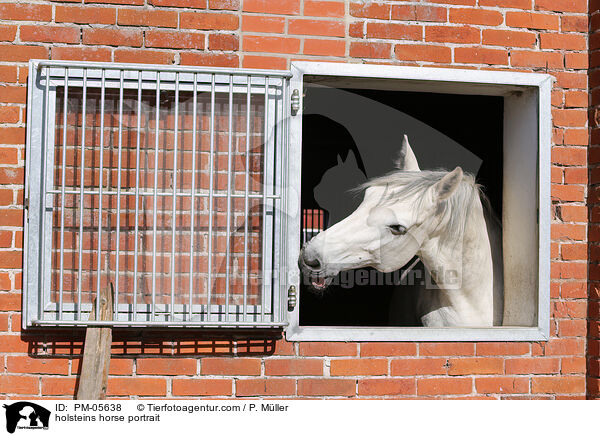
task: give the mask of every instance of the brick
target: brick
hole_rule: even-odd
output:
[[[585,336],[587,331],[587,321],[584,319],[565,319],[559,321],[558,329],[560,337],[578,337]]]
[[[305,35],[322,36],[343,37],[345,34],[345,26],[343,22],[338,21],[303,19],[290,19],[288,22],[288,34]]]
[[[344,2],[340,1],[331,1],[309,0],[305,0],[303,12],[304,16],[331,17],[343,17],[345,14],[345,7]]]
[[[512,27],[549,30],[559,30],[559,17],[552,14],[547,14],[526,12],[506,11],[506,25]]]
[[[389,19],[391,15],[391,8],[389,4],[376,3],[372,2],[354,2],[349,4],[349,11],[351,16],[363,18]]]
[[[494,29],[484,29],[482,33],[482,38],[483,44],[490,45],[494,45],[506,47],[533,47],[536,43],[536,36],[534,32],[500,30]]]
[[[6,359],[7,371],[11,373],[50,374],[58,374],[67,375],[69,371],[69,361],[66,359],[40,359],[27,356],[7,356]]]
[[[472,343],[421,343],[419,346],[419,355],[424,356],[473,356],[475,351],[475,345]]]
[[[582,166],[587,164],[587,152],[586,148],[580,147],[552,147],[552,161],[557,164],[566,165],[575,165]],[[576,116],[580,116],[579,114]]]
[[[561,27],[562,31],[587,32],[588,30],[589,21],[587,15],[577,15],[573,16],[569,15],[561,15]]]
[[[554,109],[552,112],[554,126],[571,127],[584,127],[587,123],[587,110],[579,109]]]
[[[299,0],[282,0],[275,2],[268,0],[243,0],[243,12],[253,12],[269,14],[283,14],[292,15],[299,14],[301,1]]]
[[[587,41],[585,35],[571,34],[564,34],[542,33],[540,36],[540,47],[543,49],[577,50],[585,50],[587,46]]]
[[[349,36],[355,38],[363,38],[364,36],[364,23],[362,22],[352,22],[354,23],[350,23],[348,33]]]
[[[22,260],[23,254],[19,251],[13,251],[15,250],[7,252],[0,252],[0,268],[6,268],[8,269],[13,268],[18,269],[22,268],[23,263]],[[4,296],[3,300],[8,300],[8,297]],[[0,213],[0,218],[2,218],[3,213]],[[5,224],[3,221],[3,225],[11,225],[9,224]],[[18,309],[18,307],[12,309],[14,310]],[[22,220],[21,223],[22,226]]]
[[[180,27],[185,28],[201,30],[237,30],[239,26],[239,20],[237,16],[233,14],[217,13],[182,12],[180,15]]]
[[[551,377],[536,377],[532,378],[532,393],[585,393],[585,377],[581,376],[553,376]]]
[[[237,35],[225,34],[209,34],[209,49],[213,50],[234,51],[239,49],[239,40]]]
[[[166,394],[166,379],[149,377],[109,377],[108,381],[107,394],[113,396],[157,396],[164,397]]]
[[[360,346],[360,353],[361,357],[369,357],[380,356],[384,357],[393,356],[411,356],[416,355],[416,344],[412,343],[394,343],[375,342],[371,343],[362,343]]]
[[[476,354],[479,356],[500,356],[521,355],[528,354],[530,350],[530,346],[528,343],[510,342],[481,342],[476,344]]]
[[[508,54],[505,50],[487,49],[479,47],[469,48],[471,47],[455,47],[455,62],[460,63],[471,63],[497,65],[508,65]]]
[[[207,0],[149,0],[148,3],[159,7],[177,7],[184,8],[201,9],[205,9],[207,5]]]
[[[142,47],[143,37],[142,31],[130,29],[99,29],[93,28],[91,29],[83,29],[83,43],[90,45],[101,45]]]
[[[566,283],[561,283],[560,290],[562,298],[587,298],[587,288],[584,282],[564,282]]]
[[[483,378],[476,378],[475,381],[476,391],[479,393],[501,393],[508,394],[529,393],[529,377],[485,377]]]
[[[367,37],[371,38],[401,40],[422,40],[422,35],[423,31],[421,26],[409,25],[394,23],[368,23],[366,33]]]
[[[554,68],[562,68],[563,64],[563,57],[561,53],[551,52],[521,51],[513,50],[511,53],[511,65],[515,67],[531,67]]]
[[[8,148],[4,147],[0,149],[0,161],[5,165],[18,165],[19,148]],[[9,113],[7,110],[3,112],[3,109],[16,109],[16,111],[10,111],[12,112],[16,112],[16,119],[18,120],[19,115],[18,108],[9,106],[0,107],[0,119],[2,119],[3,113]]]
[[[288,38],[269,36],[257,36],[245,35],[243,38],[243,47],[244,51],[274,53],[298,53],[300,49],[300,39],[294,38]]]
[[[172,64],[174,61],[174,53],[164,51],[141,49],[117,49],[114,53],[114,62],[137,63],[162,64]]]
[[[62,60],[75,60],[88,61],[111,62],[111,50],[107,48],[97,47],[52,47],[52,58]]]
[[[332,56],[344,56],[346,44],[344,40],[332,40],[310,39],[305,39],[304,44],[303,53],[307,55]]]
[[[390,57],[391,48],[391,44],[379,43],[351,42],[349,53],[351,57],[360,58],[367,58],[386,59]]]
[[[137,368],[136,370],[138,374],[159,375],[194,375],[197,371],[197,363],[196,359],[167,357],[168,358],[157,358],[137,359]]]
[[[258,16],[244,15],[242,18],[242,31],[245,32],[268,33],[283,33],[285,28],[285,19],[278,17],[270,17]]]
[[[0,295],[0,311],[17,311],[21,309],[21,295],[16,293],[12,293],[2,292]],[[0,266],[3,262],[0,259]]]
[[[76,379],[75,377],[42,377],[41,395],[45,396],[52,395],[57,395],[68,396],[72,397],[75,395]]]
[[[116,9],[111,8],[91,7],[67,6],[63,6],[57,5],[55,12],[55,20],[57,23],[61,22],[83,24],[116,24]]]
[[[578,338],[551,338],[547,343],[545,351],[546,355],[556,356],[559,355],[573,356],[574,355],[583,355],[585,348],[585,340]],[[581,302],[584,304],[586,302]]]
[[[486,358],[479,357],[475,358],[453,358],[449,359],[448,375],[490,374],[501,374],[503,371],[503,358],[491,358],[493,357]]]
[[[0,184],[24,184],[24,168],[0,168]],[[8,127],[6,128],[0,128],[0,141],[5,142],[12,142],[16,144],[24,144],[24,133],[22,132],[23,128],[16,128]],[[22,212],[17,210],[4,210],[0,212],[6,220],[11,219],[12,224],[5,224],[8,225],[15,225],[15,220],[21,218]],[[23,137],[23,142],[18,140]]]
[[[297,386],[299,396],[338,396],[351,397],[355,396],[356,390],[356,380],[338,379],[329,379],[309,378],[307,379],[298,379]]]
[[[565,91],[565,107],[576,107],[587,108],[588,104],[588,93],[584,91],[580,91],[574,90],[576,91]]]
[[[587,89],[587,75],[581,72],[552,72],[551,74],[556,77],[557,81],[555,86],[564,88],[568,88]]]
[[[470,24],[477,25],[496,26],[501,24],[503,20],[502,14],[498,11],[481,9],[463,8],[453,8],[449,10],[449,21],[453,23]]]
[[[228,396],[232,395],[233,390],[232,385],[232,380],[224,379],[211,379],[175,378],[172,382],[172,394],[175,396]]]
[[[28,46],[12,44],[7,45],[0,45],[0,62],[26,62],[30,59],[48,59],[48,48],[39,46]]]
[[[0,86],[0,102],[5,103],[26,103],[27,93],[25,87],[21,86]]]
[[[11,42],[15,40],[17,30],[17,26],[8,26],[0,25],[0,41],[4,41]]]
[[[261,364],[260,359],[252,358],[203,358],[201,361],[201,375],[260,375],[261,369]]]
[[[17,80],[18,71],[16,67],[14,66],[4,65],[0,65],[0,82],[11,83],[16,82]]]
[[[425,30],[425,41],[434,42],[467,44],[480,42],[480,33],[478,29],[468,26],[427,26]]]
[[[169,31],[149,30],[145,32],[145,41],[146,47],[163,48],[177,48],[200,49],[204,49],[205,45],[205,34],[174,31]]]
[[[109,4],[130,5],[135,5],[137,6],[144,5],[144,0],[89,0],[85,3],[92,3]]]
[[[588,177],[588,172],[587,168],[565,168],[565,183],[572,184],[586,184]]]
[[[209,8],[215,10],[238,10],[240,6],[240,0],[209,0]]]
[[[270,376],[280,376],[295,375],[299,376],[306,375],[323,375],[323,361],[320,359],[274,359],[265,361],[265,375]]]
[[[387,360],[383,359],[336,359],[331,361],[330,366],[330,374],[333,376],[356,375],[385,375],[388,371],[388,365]]]
[[[569,69],[587,69],[589,66],[588,57],[588,53],[565,53],[565,67]]]
[[[447,359],[443,358],[413,358],[409,359],[392,359],[390,373],[393,376],[429,375],[447,375]]]
[[[19,334],[0,334],[0,352],[5,353],[27,353],[31,351],[29,349],[30,345],[26,337],[23,337]]]
[[[295,394],[296,388],[296,383],[294,379],[240,379],[236,381],[236,396],[246,397],[247,396],[255,396],[259,397],[266,396],[290,396]]]
[[[48,22],[52,20],[52,5],[19,3],[0,3],[0,20],[31,21],[35,21]]]
[[[446,22],[447,18],[447,9],[442,7],[414,5],[392,5],[391,18],[395,20],[429,22]]]
[[[417,394],[425,396],[438,395],[461,395],[470,394],[472,391],[472,379],[468,377],[435,377],[437,378],[417,379]]]
[[[535,0],[535,8],[538,10],[545,10],[559,12],[572,12],[587,13],[588,7],[587,0]]]
[[[411,378],[403,379],[393,379],[387,378],[385,379],[362,379],[358,381],[358,394],[364,396],[391,396],[412,395],[416,394],[416,380]]]
[[[198,53],[192,52],[190,53],[180,53],[180,61],[182,65],[214,66],[221,67],[239,67],[239,59],[237,54],[215,53]]]
[[[79,43],[80,29],[73,27],[51,26],[43,26],[39,25],[33,26],[28,26],[22,25],[20,31],[20,39],[24,42],[45,42],[68,43]]]
[[[479,3],[480,6],[487,6],[509,8],[524,9],[528,9],[528,10],[532,8],[532,0],[480,0]]]
[[[561,359],[561,373],[564,374],[577,374],[575,373],[584,374],[586,371],[586,357],[572,357],[570,358],[566,357]]]
[[[245,68],[268,69],[286,69],[287,65],[287,59],[278,57],[268,56],[261,56],[245,55],[243,59],[243,64],[241,65]]]
[[[117,21],[119,25],[141,26],[156,27],[177,27],[178,16],[176,12],[172,11],[156,10],[126,9],[120,9],[118,15]],[[189,14],[194,14],[192,13],[182,13],[181,18],[181,27],[185,28],[184,24],[185,22],[184,15]]]
[[[302,356],[329,356],[333,357],[338,356],[357,356],[357,343],[333,342],[301,342],[299,345],[299,354]]]
[[[39,377],[29,376],[0,375],[0,392],[4,393],[21,394],[39,394]]]
[[[505,374],[549,374],[558,373],[559,369],[559,359],[555,358],[533,357],[531,358],[522,358],[506,359],[505,364]]]

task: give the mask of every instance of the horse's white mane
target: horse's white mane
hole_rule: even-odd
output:
[[[365,189],[372,186],[386,187],[385,192],[380,201],[381,204],[387,204],[413,196],[417,197],[417,212],[422,211],[427,190],[433,186],[450,172],[443,170],[407,171],[399,170],[377,178],[370,180],[359,187]],[[455,192],[446,199],[439,202],[436,214],[440,215],[444,224],[441,234],[441,242],[461,242],[470,209],[476,200],[481,200],[485,204],[486,200],[481,191],[481,186],[476,183],[473,174],[463,173],[463,177]]]

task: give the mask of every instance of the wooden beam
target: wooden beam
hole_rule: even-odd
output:
[[[78,391],[76,397],[79,400],[100,400],[105,399],[111,353],[112,335],[112,327],[87,326],[86,331],[86,335]],[[99,313],[96,317],[96,305],[94,300],[93,308],[90,314],[89,320],[95,320],[110,321],[113,317],[113,286],[111,282],[110,287],[105,288],[100,292]]]

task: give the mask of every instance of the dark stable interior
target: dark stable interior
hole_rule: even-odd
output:
[[[345,89],[345,91],[373,100],[409,115],[456,142],[482,160],[476,178],[496,215],[501,218],[502,193],[503,98],[495,96],[464,95],[361,89]],[[344,286],[332,285],[322,294],[313,293],[305,283],[300,284],[300,325],[309,326],[421,326],[420,320],[415,315],[415,295],[407,288],[406,292],[399,292],[394,285],[349,285],[345,281]],[[347,127],[325,116],[312,113],[303,116],[302,146],[301,205],[302,210],[319,209],[319,204],[315,199],[315,190],[328,170],[336,166],[351,153],[358,157],[356,165],[359,171],[365,172],[359,151]],[[390,316],[390,306],[405,308],[402,316]],[[369,113],[364,113],[361,118],[369,126]],[[306,92],[305,105],[310,103],[310,92]],[[342,218],[353,210],[343,210]],[[342,186],[341,190],[350,189],[354,186]],[[424,268],[420,261],[416,268]],[[443,148],[438,153],[448,153]],[[418,148],[410,141],[413,149]],[[365,180],[356,179],[358,184]],[[363,194],[357,193],[360,200]]]

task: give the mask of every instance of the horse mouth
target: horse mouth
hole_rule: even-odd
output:
[[[311,276],[310,279],[310,284],[313,289],[318,291],[322,291],[326,289],[331,283],[333,279],[331,277],[317,276]]]

